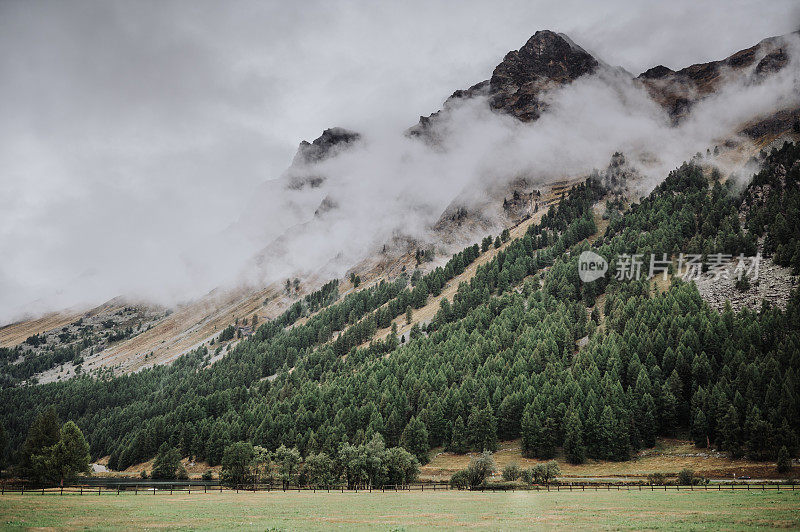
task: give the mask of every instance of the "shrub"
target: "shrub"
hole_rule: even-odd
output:
[[[450,487],[458,489],[465,489],[469,487],[469,475],[467,469],[461,470],[453,474],[450,480]]]
[[[750,285],[749,280],[747,276],[742,276],[741,278],[736,280],[735,283],[735,288],[738,290],[742,292],[746,291],[750,289]]]
[[[450,484],[452,487],[462,489],[468,487],[477,487],[484,483],[486,480],[496,469],[495,463],[491,452],[485,450],[481,455],[472,458],[469,465],[466,469],[457,472],[451,477]]]
[[[648,474],[648,483],[655,485],[665,485],[665,476],[663,473],[657,472],[655,473]]]
[[[210,469],[203,472],[202,476],[202,480],[205,481],[209,481],[213,480],[213,473]]]
[[[560,467],[556,461],[552,460],[545,463],[537,465],[529,470],[530,477],[533,479],[533,483],[544,484],[549,483],[561,474]]]
[[[683,468],[678,474],[677,481],[678,485],[692,485],[693,480],[694,476],[694,470],[687,468]]]
[[[508,481],[515,481],[519,479],[522,473],[521,469],[519,467],[516,463],[508,464],[502,471],[502,476],[503,480]]]
[[[531,469],[527,469],[522,471],[520,477],[523,482],[530,485],[530,484],[534,484],[535,480]]]

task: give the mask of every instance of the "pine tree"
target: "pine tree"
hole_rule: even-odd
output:
[[[777,457],[777,471],[780,473],[785,473],[791,470],[791,458],[789,454],[788,450],[786,446],[782,446],[779,451]]]
[[[737,458],[741,456],[741,429],[738,420],[738,415],[734,406],[730,405],[725,415],[719,424],[719,435],[721,448],[726,451],[731,453],[732,458]]]
[[[21,459],[20,467],[23,475],[30,476],[35,475],[34,468],[34,458],[44,453],[45,449],[56,445],[60,437],[59,422],[54,406],[49,406],[36,417],[29,430],[26,439],[23,443],[20,451]]]
[[[533,405],[529,404],[524,408],[521,424],[522,448],[524,456],[533,457],[537,456],[537,452],[539,447],[539,442],[541,438],[541,427],[538,420],[538,417],[534,411]]]
[[[565,429],[565,435],[563,447],[567,460],[573,464],[582,464],[585,460],[586,454],[586,450],[584,446],[582,435],[582,426],[577,413],[573,411],[568,417]]]
[[[180,454],[178,450],[170,446],[169,442],[163,442],[154,461],[151,476],[154,479],[164,479],[168,480],[176,478],[178,470],[180,466]]]
[[[489,403],[482,409],[478,409],[474,407],[468,419],[467,428],[469,435],[470,447],[475,450],[482,451],[495,451],[497,448],[497,424]]]
[[[677,426],[677,399],[669,390],[665,383],[665,389],[662,393],[661,429],[662,433],[668,436],[672,436],[675,434]]]
[[[428,433],[426,426],[418,417],[412,417],[403,431],[400,442],[401,446],[415,456],[422,465],[428,462],[428,452],[429,448]]]
[[[694,415],[691,430],[691,434],[696,447],[707,447],[708,443],[708,423],[705,415],[702,410],[698,409]]]
[[[453,424],[451,440],[449,448],[452,452],[459,454],[463,454],[467,452],[469,446],[467,438],[467,431],[465,425],[461,416],[458,416]]]
[[[8,445],[8,436],[2,423],[0,423],[0,475],[2,474],[2,470],[6,467],[6,449]]]

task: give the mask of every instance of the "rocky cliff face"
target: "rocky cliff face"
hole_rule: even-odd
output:
[[[324,182],[325,177],[317,174],[310,169],[313,164],[335,155],[340,151],[358,141],[362,137],[359,133],[339,127],[335,127],[324,130],[321,136],[310,143],[304,139],[300,144],[287,173],[288,177],[287,187],[296,190],[306,187],[317,188]]]
[[[565,85],[584,75],[594,73],[600,65],[598,61],[564,35],[547,30],[538,31],[518,50],[509,52],[495,68],[490,79],[478,83],[467,89],[455,91],[445,102],[442,110],[425,117],[420,117],[419,123],[408,130],[408,134],[429,141],[437,141],[435,126],[442,114],[460,100],[480,96],[488,96],[491,108],[499,112],[505,112],[523,121],[532,121],[537,119],[545,109],[541,96],[545,91]]]
[[[293,161],[293,165],[300,164],[308,164],[320,161],[330,156],[340,149],[359,140],[361,136],[359,133],[339,127],[335,127],[324,130],[321,136],[310,143],[304,140],[300,144]]]
[[[562,34],[558,34],[551,31],[537,31],[521,49],[508,53],[503,60],[495,69],[489,81],[490,105],[494,109],[506,112],[524,121],[536,120],[544,109],[540,96],[542,92],[570,83],[581,76],[595,72],[599,65],[597,60]]]
[[[787,43],[783,37],[772,37],[762,41],[754,46],[738,52],[723,60],[697,64],[675,71],[661,65],[652,68],[644,72],[637,78],[645,87],[652,98],[668,111],[676,122],[685,116],[696,102],[720,89],[724,84],[742,80],[753,83],[758,83],[770,75],[783,69],[790,60],[786,49]]]

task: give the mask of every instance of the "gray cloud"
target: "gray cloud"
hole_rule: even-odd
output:
[[[561,30],[602,59],[637,73],[660,62],[674,68],[722,57],[767,37],[796,29],[800,11],[796,2],[577,2],[307,2],[293,8],[279,2],[47,2],[7,0],[0,4],[0,253],[0,323],[19,315],[131,294],[166,302],[196,296],[230,279],[258,245],[223,232],[238,217],[260,183],[282,174],[301,138],[315,138],[323,128],[338,124],[365,132],[372,146],[357,162],[351,157],[331,162],[330,172],[341,177],[343,190],[394,161],[393,180],[367,185],[368,193],[406,194],[409,202],[433,212],[449,199],[422,180],[415,189],[404,178],[427,165],[447,175],[473,175],[485,162],[467,158],[461,166],[396,142],[396,133],[437,108],[450,92],[486,78],[508,50],[520,47],[537,28]],[[475,133],[497,139],[519,126],[480,117],[498,136],[478,128]],[[285,222],[278,208],[257,221],[278,235]],[[363,229],[361,218],[346,218],[328,228],[338,234]],[[295,260],[303,257],[299,243],[312,247],[321,235],[311,232],[294,247]],[[371,240],[392,233],[393,222],[376,226]],[[410,204],[400,202],[388,205],[399,216]],[[422,224],[431,214],[407,219]]]

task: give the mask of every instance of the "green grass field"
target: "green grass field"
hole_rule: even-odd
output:
[[[578,493],[494,492],[390,493],[243,493],[158,495],[108,494],[100,495],[16,494],[0,496],[0,526],[5,529],[56,527],[72,529],[113,529],[146,528],[186,529],[315,530],[401,530],[482,528],[503,529],[537,528],[630,529],[703,529],[800,528],[800,492],[601,492]]]

